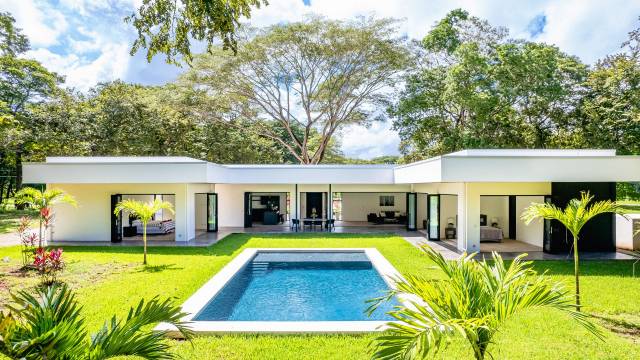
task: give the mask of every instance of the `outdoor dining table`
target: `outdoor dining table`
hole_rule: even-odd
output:
[[[317,224],[315,223],[319,222],[320,227],[321,231],[323,229],[325,224],[328,219],[326,218],[303,218],[302,221],[303,221],[302,226],[303,232],[304,230],[305,223],[311,221],[311,227],[314,232]]]

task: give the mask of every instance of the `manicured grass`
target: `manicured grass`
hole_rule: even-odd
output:
[[[15,231],[21,217],[27,215],[33,217],[38,213],[30,210],[4,210],[0,212],[0,234],[10,233]]]
[[[156,295],[175,297],[180,304],[245,247],[376,247],[403,274],[411,273],[434,278],[441,276],[419,251],[399,237],[381,235],[317,234],[292,234],[288,235],[234,235],[209,248],[195,248],[159,247],[150,249],[150,267],[141,266],[141,247],[65,247],[68,268],[62,278],[78,291],[78,299],[83,304],[89,327],[94,330],[114,314],[124,316],[128,307],[138,302],[141,297],[149,298]],[[599,342],[562,313],[545,310],[528,313],[510,322],[499,335],[489,349],[496,358],[565,359],[607,359],[640,358],[640,348],[637,335],[622,336],[607,330],[607,342]],[[173,350],[184,358],[213,359],[368,359],[369,353],[368,344],[374,335],[346,336],[237,336],[201,336],[192,343],[175,341]],[[608,317],[629,320],[634,327],[640,323],[640,280],[631,278],[631,261],[585,261],[582,266],[583,275],[581,284],[587,311]],[[0,287],[14,289],[34,285],[33,275],[19,277],[10,272],[16,269],[19,263],[19,248],[0,248],[0,258],[10,256],[10,263],[0,263]],[[548,261],[535,263],[536,268],[541,271],[547,270],[551,276],[570,285],[573,279],[573,264],[569,262]],[[457,339],[438,357],[445,358],[473,358],[464,343]],[[0,301],[7,301],[7,292],[0,289]]]

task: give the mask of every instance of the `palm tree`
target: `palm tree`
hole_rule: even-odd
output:
[[[173,355],[168,352],[169,345],[163,340],[167,332],[155,332],[148,329],[148,325],[160,322],[166,322],[174,325],[185,338],[191,339],[193,332],[187,327],[187,323],[180,320],[185,314],[168,300],[161,301],[156,297],[147,303],[142,299],[135,308],[130,308],[126,320],[119,320],[114,316],[96,333],[88,337],[81,311],[73,293],[65,286],[54,286],[37,288],[35,296],[24,290],[12,295],[13,301],[8,313],[0,312],[0,353],[16,359],[78,359],[99,360],[116,356],[131,355],[152,359],[174,359]]]
[[[602,334],[588,319],[588,315],[574,311],[571,295],[558,283],[553,282],[546,276],[537,274],[531,267],[531,263],[522,260],[526,254],[521,255],[507,266],[498,254],[493,252],[493,262],[474,261],[475,253],[470,255],[464,254],[457,260],[446,260],[441,254],[427,246],[421,248],[445,275],[443,280],[408,275],[406,279],[396,279],[396,288],[383,297],[371,300],[370,314],[382,303],[396,297],[403,303],[388,313],[396,320],[387,324],[389,330],[374,339],[374,359],[423,359],[435,354],[445,346],[447,337],[458,334],[465,338],[471,346],[476,359],[484,359],[488,347],[499,328],[509,319],[526,310],[537,308],[552,308],[565,312],[597,337],[602,338]]]
[[[589,207],[589,203],[593,200],[593,196],[588,192],[582,191],[580,199],[571,199],[564,210],[561,209],[552,204],[546,203],[533,203],[522,213],[521,217],[527,225],[536,219],[540,218],[552,220],[556,220],[563,224],[572,235],[573,239],[574,267],[575,283],[575,301],[577,311],[580,311],[579,264],[579,257],[578,246],[579,234],[583,226],[590,220],[598,215],[606,213],[614,213],[624,215],[622,207],[615,202],[608,200],[593,202]]]
[[[49,225],[49,220],[52,216],[51,209],[53,205],[64,203],[69,204],[75,207],[77,203],[74,197],[57,188],[47,189],[43,191],[30,187],[25,187],[16,193],[15,197],[16,204],[26,204],[39,211],[39,247],[42,247],[43,239],[43,222],[45,225],[45,237],[46,235],[46,231]]]
[[[146,203],[131,199],[126,199],[119,202],[116,206],[114,212],[117,216],[121,211],[125,210],[135,216],[141,221],[143,228],[143,241],[144,251],[143,264],[147,265],[147,224],[152,218],[154,214],[161,210],[167,210],[174,214],[173,205],[169,202],[155,199],[151,202]]]

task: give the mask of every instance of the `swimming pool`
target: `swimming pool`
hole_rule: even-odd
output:
[[[246,249],[216,275],[183,304],[183,311],[189,314],[185,319],[191,322],[193,331],[206,333],[243,332],[361,332],[376,331],[393,318],[386,314],[397,302],[384,303],[370,318],[365,312],[368,306],[366,301],[384,295],[394,284],[393,279],[400,276],[390,263],[375,249]]]

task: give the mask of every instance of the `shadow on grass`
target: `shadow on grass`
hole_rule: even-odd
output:
[[[142,268],[137,272],[157,273],[162,272],[166,270],[181,270],[185,268],[181,267],[177,267],[176,264],[163,264],[159,265],[147,265]]]
[[[632,267],[634,260],[591,260],[580,262],[580,277],[599,276],[632,277]],[[574,265],[573,261],[564,261],[550,260],[548,261],[533,261],[533,268],[540,273],[545,271],[549,275],[561,275],[574,276]]]

